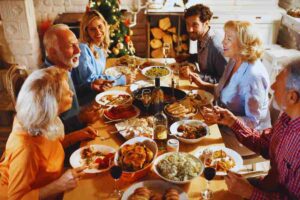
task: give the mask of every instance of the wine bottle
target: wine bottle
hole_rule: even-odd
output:
[[[152,92],[152,101],[154,109],[155,114],[154,117],[154,139],[158,145],[159,151],[162,151],[166,150],[166,145],[168,134],[168,123],[166,115],[163,113],[163,109],[164,94],[161,88],[160,87],[160,78],[156,76],[155,81],[155,87]]]
[[[152,102],[154,110],[154,113],[160,112],[162,110],[163,106],[164,98],[164,94],[161,88],[160,87],[160,79],[161,78],[157,77],[155,79],[155,87],[152,92],[151,102]]]

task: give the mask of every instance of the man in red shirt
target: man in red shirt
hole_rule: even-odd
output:
[[[267,175],[257,182],[256,186],[251,185],[248,181],[237,174],[229,172],[225,180],[229,190],[230,191],[243,197],[249,199],[300,199],[300,112],[300,58],[290,62],[280,73],[276,78],[275,82],[271,87],[274,91],[274,99],[282,113],[274,125],[271,129],[264,130],[262,134],[255,130],[251,129],[243,124],[239,119],[226,109],[218,107],[214,110],[206,108],[205,111],[206,120],[213,121],[217,123],[225,125],[231,128],[240,142],[255,152],[270,160],[271,167]]]

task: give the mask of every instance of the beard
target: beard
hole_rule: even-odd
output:
[[[78,67],[79,63],[79,61],[80,53],[78,53],[74,55],[70,58],[66,58],[63,54],[59,52],[58,55],[57,53],[59,59],[62,63],[70,68],[70,69]]]
[[[273,108],[277,110],[282,112],[286,110],[286,106],[280,105],[279,105],[275,99],[274,97],[272,100],[272,104]]]

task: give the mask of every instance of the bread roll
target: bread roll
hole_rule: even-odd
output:
[[[168,34],[165,34],[163,37],[163,41],[164,43],[168,43],[172,45],[173,39],[172,41],[172,36]]]

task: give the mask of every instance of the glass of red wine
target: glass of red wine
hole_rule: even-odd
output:
[[[202,199],[206,200],[211,199],[212,199],[213,193],[209,188],[210,183],[210,179],[211,180],[215,177],[216,173],[216,169],[212,167],[205,167],[204,172],[204,176],[207,181],[207,185],[206,188],[202,193]]]
[[[122,168],[119,166],[115,165],[110,168],[110,173],[112,177],[114,180],[114,189],[113,193],[110,194],[110,197],[115,198],[119,198],[117,199],[121,198],[123,192],[118,188],[117,182],[121,176],[122,174]]]

